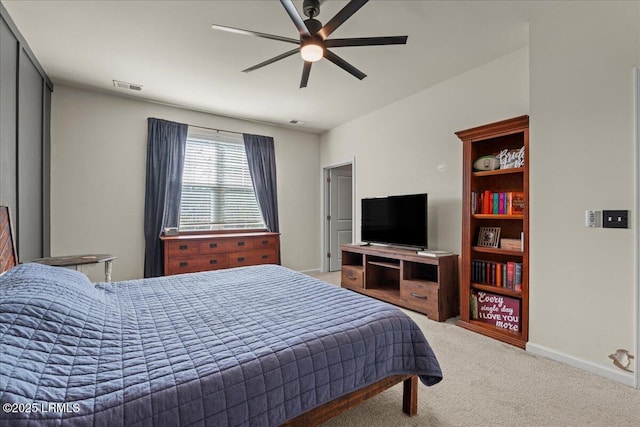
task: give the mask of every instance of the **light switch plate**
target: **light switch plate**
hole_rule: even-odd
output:
[[[628,228],[628,210],[603,210],[603,228]]]

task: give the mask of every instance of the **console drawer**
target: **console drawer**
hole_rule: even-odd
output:
[[[430,319],[439,320],[439,289],[437,283],[426,283],[410,281],[403,281],[400,287],[400,298],[406,301],[408,307],[416,309],[418,311],[425,312]]]
[[[342,266],[341,281],[341,286],[351,288],[355,288],[362,289],[364,286],[364,282],[363,278],[364,274],[362,267],[356,267]]]

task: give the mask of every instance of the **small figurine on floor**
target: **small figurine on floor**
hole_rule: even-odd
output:
[[[609,358],[613,360],[613,364],[619,368],[629,372],[634,372],[630,369],[631,363],[631,359],[634,359],[634,355],[630,354],[627,350],[623,349],[618,349],[615,353],[608,356]]]

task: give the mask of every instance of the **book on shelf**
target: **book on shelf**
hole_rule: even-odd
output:
[[[452,255],[453,253],[449,251],[437,250],[423,250],[421,251],[416,251],[417,255],[425,256],[430,257],[439,257],[443,256]]]
[[[514,272],[514,287],[513,289],[517,292],[522,292],[522,263],[515,263]]]
[[[525,201],[523,192],[493,192],[488,190],[471,193],[471,214],[478,214],[509,215],[522,215],[524,212]]]
[[[525,203],[524,192],[512,192],[511,209],[511,215],[520,215],[524,214],[524,209]]]
[[[518,262],[498,262],[474,259],[471,266],[471,281],[474,283],[498,287],[518,292],[522,292],[522,263]]]

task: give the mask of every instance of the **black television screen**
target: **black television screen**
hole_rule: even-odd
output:
[[[427,203],[427,194],[416,194],[412,195],[393,196],[374,198],[364,198],[361,202],[361,238],[362,242],[416,247],[426,249],[428,245],[427,234],[428,230]]]

